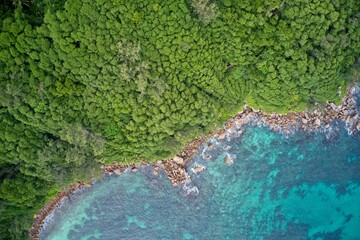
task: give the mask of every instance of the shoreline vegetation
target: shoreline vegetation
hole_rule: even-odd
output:
[[[123,164],[115,163],[101,166],[102,174],[115,175],[119,175],[123,173],[128,169],[132,172],[137,172],[140,166],[149,165],[153,165],[153,174],[158,175],[160,168],[164,171],[174,187],[180,185],[184,188],[191,179],[186,170],[186,166],[198,152],[198,149],[210,139],[214,138],[222,140],[241,135],[244,127],[248,125],[263,127],[267,127],[274,131],[287,135],[299,130],[311,132],[313,131],[317,132],[323,129],[328,129],[333,122],[337,119],[345,122],[350,135],[360,130],[360,116],[357,107],[355,96],[360,90],[360,84],[356,83],[348,87],[347,93],[339,106],[332,103],[327,103],[325,107],[321,106],[313,111],[305,111],[296,113],[280,114],[266,114],[260,110],[255,110],[245,105],[243,110],[226,121],[223,128],[208,133],[195,139],[188,143],[182,151],[172,159],[160,160],[152,163],[143,161],[144,162],[133,164]],[[83,182],[77,182],[58,194],[39,211],[34,217],[34,222],[29,234],[33,239],[38,240],[41,229],[50,213],[56,209],[61,203],[65,199],[79,189],[92,186],[91,184]],[[200,166],[200,167],[191,170],[196,174],[205,169]],[[224,160],[227,165],[232,164],[232,159],[227,156]],[[212,144],[208,142],[208,147],[212,149]]]

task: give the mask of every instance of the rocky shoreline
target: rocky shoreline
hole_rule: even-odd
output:
[[[341,105],[338,106],[332,103],[327,103],[325,107],[319,108],[311,112],[305,111],[297,113],[279,114],[265,114],[264,112],[250,108],[245,105],[243,111],[232,117],[226,121],[225,127],[197,138],[187,144],[181,153],[171,159],[160,160],[153,163],[143,162],[136,164],[123,164],[115,163],[101,166],[103,174],[113,175],[112,174],[120,175],[126,171],[137,172],[140,166],[153,165],[153,174],[158,176],[160,169],[164,171],[171,182],[174,186],[181,185],[184,189],[187,183],[192,181],[186,169],[187,163],[191,161],[194,155],[197,154],[199,147],[212,138],[222,141],[240,135],[247,124],[268,127],[273,130],[288,135],[294,131],[301,130],[310,132],[315,131],[315,132],[329,128],[331,123],[337,119],[344,121],[350,134],[360,131],[360,110],[357,105],[355,95],[360,92],[359,84],[348,87],[347,95],[343,99]],[[30,231],[30,235],[36,240],[39,239],[39,233],[47,216],[68,196],[75,192],[77,189],[91,186],[90,184],[84,183],[76,183],[68,188],[67,190],[59,193],[56,197],[43,207],[35,217],[34,224]],[[196,166],[190,170],[196,175],[206,169],[204,166]],[[224,159],[226,164],[230,165],[233,161],[229,156]],[[208,142],[208,148],[212,148],[212,144]]]
[[[111,175],[114,174],[119,175],[123,173],[128,170],[133,172],[137,172],[139,166],[152,165],[153,167],[153,174],[158,176],[160,169],[164,171],[171,182],[175,186],[181,184],[183,188],[187,182],[191,181],[191,180],[186,171],[185,167],[187,164],[197,152],[198,148],[208,139],[215,134],[211,132],[203,136],[195,139],[186,145],[182,152],[171,159],[161,160],[151,163],[147,162],[143,162],[139,164],[135,164],[127,165],[116,163],[101,166],[103,173]]]
[[[280,132],[285,134],[289,134],[294,131],[301,130],[311,132],[329,128],[331,123],[336,119],[344,121],[350,134],[360,130],[360,110],[356,102],[355,95],[360,92],[360,85],[354,85],[348,88],[347,95],[343,98],[342,103],[338,106],[333,103],[327,103],[325,107],[320,107],[311,112],[306,111],[295,113],[290,113],[282,115],[280,114],[265,114],[264,112],[255,110],[246,106],[245,106],[243,111],[231,118],[226,122],[224,130],[220,134],[218,138],[220,139],[226,136],[231,136],[235,131],[239,131],[245,125],[249,124],[268,127],[275,131]]]
[[[43,207],[41,209],[34,217],[35,219],[32,227],[30,230],[30,236],[37,240],[39,239],[39,234],[42,227],[48,215],[57,207],[58,207],[61,202],[72,194],[77,190],[85,187],[89,187],[92,185],[87,183],[82,182],[78,182],[68,187],[68,189],[57,194],[55,198],[54,198]]]

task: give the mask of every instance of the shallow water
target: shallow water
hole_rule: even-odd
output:
[[[66,200],[62,206],[55,211],[50,221],[41,233],[41,239],[218,239],[360,239],[360,141],[358,136],[349,136],[344,128],[333,125],[331,130],[325,133],[313,134],[299,132],[287,137],[264,128],[248,127],[240,137],[220,142],[213,141],[214,145],[212,149],[201,148],[203,155],[199,154],[188,168],[193,181],[188,188],[195,187],[200,191],[188,194],[179,187],[174,189],[162,171],[158,176],[153,176],[151,167],[144,167],[136,173],[129,172],[120,176],[106,177],[89,188],[80,191]],[[191,169],[195,163],[206,165],[206,170],[198,175],[191,174]],[[235,158],[233,164],[229,166],[223,160],[227,154]],[[212,156],[210,160],[203,160],[204,153]]]

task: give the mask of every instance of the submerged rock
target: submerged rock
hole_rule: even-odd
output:
[[[225,163],[228,165],[229,165],[233,164],[233,160],[229,155],[225,155],[227,156],[224,158]]]
[[[210,160],[211,159],[211,155],[207,155],[203,157],[205,160]]]
[[[206,167],[202,165],[196,165],[195,167],[191,168],[191,170],[194,174],[198,174],[206,169]]]

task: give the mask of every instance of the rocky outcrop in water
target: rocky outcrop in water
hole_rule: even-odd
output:
[[[191,167],[191,171],[195,174],[198,174],[204,171],[206,168],[204,165],[197,165],[192,168]]]
[[[227,165],[231,165],[233,163],[233,159],[228,155],[226,155],[224,159],[224,160]]]

